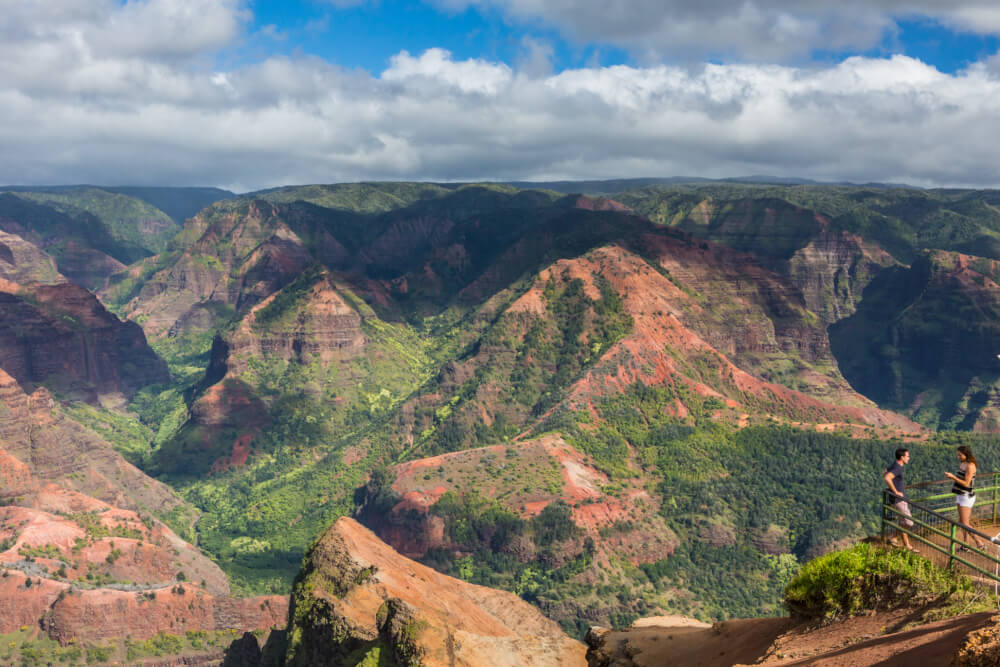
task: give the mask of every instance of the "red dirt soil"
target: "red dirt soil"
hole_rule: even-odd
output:
[[[722,667],[756,665],[777,666],[856,667],[874,665],[893,667],[948,667],[969,633],[983,627],[992,616],[989,612],[960,616],[901,631],[882,634],[886,628],[904,624],[912,611],[898,610],[856,617],[825,625],[817,626],[782,618],[738,619],[708,625],[677,618],[644,619],[626,631],[604,631],[601,655],[617,654],[622,660],[615,665],[642,667],[659,667],[663,665],[697,665],[701,667]],[[588,639],[592,647],[589,657],[594,653],[594,640]]]

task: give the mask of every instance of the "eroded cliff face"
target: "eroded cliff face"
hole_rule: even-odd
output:
[[[141,329],[132,322],[123,322],[107,311],[95,297],[84,289],[70,283],[22,286],[9,284],[0,285],[0,367],[20,383],[29,387],[44,383],[77,398],[94,401],[102,394],[120,393],[130,397],[142,386],[168,381],[167,366],[147,344]]]
[[[885,425],[910,433],[920,432],[920,427],[899,415],[878,408],[847,385],[830,350],[824,323],[808,309],[800,292],[781,277],[766,270],[748,256],[716,246],[703,246],[647,236],[642,249],[655,261],[654,266],[621,248],[603,248],[586,259],[562,261],[576,265],[581,275],[604,275],[620,295],[635,324],[631,333],[602,355],[596,365],[570,390],[578,401],[592,392],[603,394],[621,391],[634,382],[657,384],[681,382],[701,396],[714,396],[743,414],[768,413],[777,418],[809,423],[858,423],[881,427]]]
[[[228,581],[221,569],[154,516],[184,510],[183,503],[169,488],[130,465],[105,442],[63,415],[44,388],[27,396],[11,376],[0,370],[0,535],[0,633],[14,632],[22,626],[40,626],[50,637],[61,642],[131,636],[146,639],[161,631],[182,635],[186,630],[252,630],[284,625],[288,599],[276,597],[231,600]]]
[[[290,615],[288,665],[343,664],[349,654],[359,662],[374,651],[388,651],[397,664],[426,666],[489,665],[508,666],[583,665],[585,646],[567,637],[555,623],[545,618],[539,611],[512,594],[473,585],[443,575],[403,557],[354,520],[342,517],[321,537],[305,561],[294,590]]]
[[[807,306],[828,324],[838,321],[853,314],[865,288],[878,273],[886,267],[896,265],[896,261],[886,252],[873,243],[868,243],[858,236],[845,232],[824,231],[793,254],[784,269],[792,283],[801,290]]]
[[[253,308],[249,315],[226,341],[227,349],[225,360],[228,373],[239,374],[248,371],[250,360],[276,361],[306,364],[318,362],[326,367],[337,360],[358,356],[364,352],[365,337],[361,329],[362,317],[338,292],[329,275],[324,273],[310,285],[303,286],[303,293],[297,304],[282,306],[280,293],[272,295]]]
[[[38,493],[45,484],[55,484],[70,491],[78,491],[100,501],[137,511],[142,510],[165,514],[183,503],[166,485],[148,477],[126,461],[107,443],[63,414],[47,390],[38,389],[28,396],[12,376],[0,369],[0,444],[5,482],[0,488],[0,497],[9,500],[28,493]]]
[[[362,326],[363,317],[345,298],[328,273],[318,272],[301,277],[284,290],[270,296],[255,306],[232,332],[214,341],[203,390],[192,404],[186,436],[188,447],[201,447],[213,460],[209,462],[213,470],[243,466],[258,434],[269,422],[269,407],[276,394],[275,385],[314,393],[310,397],[318,400],[335,399],[343,392],[357,392],[357,385],[364,380],[354,362],[362,363],[370,352]]]
[[[830,338],[845,376],[855,388],[882,404],[905,413],[932,427],[992,431],[1000,421],[1000,365],[995,354],[1000,316],[1000,261],[958,253],[934,251],[923,254],[911,266],[887,270],[871,283],[856,314],[830,327]]]
[[[0,230],[9,234],[18,236],[49,254],[54,260],[61,274],[75,284],[94,289],[99,288],[111,274],[124,269],[124,263],[148,255],[147,251],[116,239],[107,225],[93,214],[74,207],[64,210],[59,207],[31,200],[30,196],[22,197],[8,192],[0,193]]]
[[[875,242],[843,229],[843,221],[835,221],[820,212],[776,198],[750,198],[723,200],[691,194],[660,203],[664,210],[651,209],[648,203],[639,208],[661,223],[679,227],[695,235],[752,255],[768,268],[786,277],[803,295],[808,308],[829,324],[852,314],[866,286],[881,269],[899,263]]]
[[[164,255],[165,267],[154,261],[130,274],[123,274],[102,292],[102,298],[114,302],[131,299],[123,306],[129,319],[142,321],[144,330],[152,337],[208,330],[218,322],[221,312],[241,311],[259,302],[290,282],[314,261],[300,238],[283,222],[279,208],[270,203],[254,200],[247,202],[226,202],[207,209],[188,222],[177,243],[190,244],[175,255]],[[144,272],[148,272],[138,294],[130,296],[127,291]]]

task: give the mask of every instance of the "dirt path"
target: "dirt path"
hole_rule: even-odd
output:
[[[852,618],[823,626],[805,624],[786,618],[737,619],[708,626],[689,619],[647,619],[626,631],[611,631],[604,635],[602,653],[608,660],[605,664],[640,667],[662,667],[668,665],[691,667],[743,667],[753,665],[777,666],[858,667],[877,665],[881,667],[948,667],[969,632],[982,627],[993,614],[988,612],[967,615],[944,620],[904,631],[882,634],[886,628],[899,627],[914,619],[912,611],[899,610]]]

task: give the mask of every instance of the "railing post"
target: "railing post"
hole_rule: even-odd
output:
[[[949,554],[948,569],[951,569],[954,561],[955,549],[955,541],[957,526],[955,523],[951,523],[950,537],[949,546]]]
[[[992,497],[993,495],[992,512],[992,524],[995,526],[997,522],[997,487],[998,476],[994,474],[993,484],[990,486],[993,486]]]
[[[883,488],[882,495],[882,502],[880,503],[881,515],[881,540],[883,545],[887,544],[886,533],[886,516],[887,512],[886,508],[888,499],[887,498],[886,492]]]

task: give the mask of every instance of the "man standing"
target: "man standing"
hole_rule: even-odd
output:
[[[910,456],[908,449],[904,448],[895,449],[895,461],[886,471],[883,477],[890,490],[890,497],[888,502],[903,514],[896,517],[900,525],[906,528],[912,528],[914,523],[910,518],[911,514],[908,504],[905,499],[905,488],[903,467],[908,463]],[[916,551],[910,543],[907,533],[900,532],[904,547],[909,550]]]

